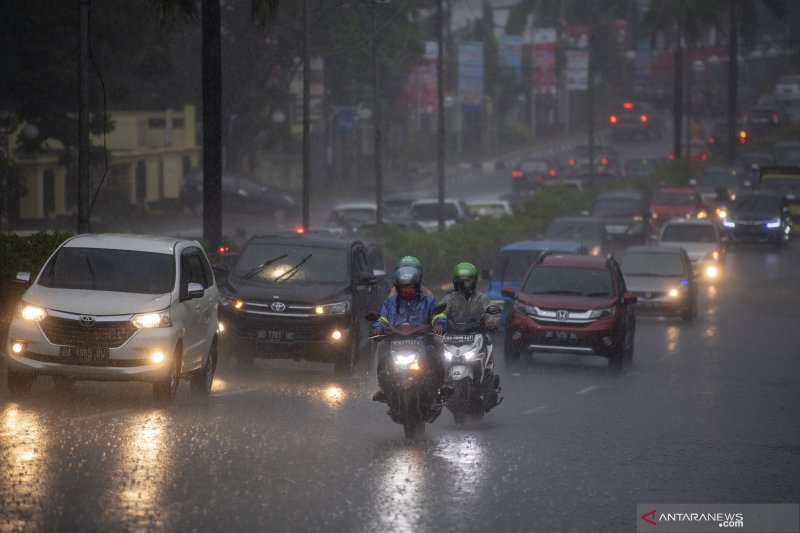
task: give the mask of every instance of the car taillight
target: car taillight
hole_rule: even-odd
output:
[[[709,138],[709,144],[715,144],[715,136],[714,138],[713,136]]]
[[[515,178],[522,178],[524,174],[523,173],[521,170],[516,170],[512,171],[512,177]]]
[[[618,120],[616,115],[610,115],[609,120],[611,124],[616,124]]]
[[[570,166],[575,166],[576,162],[575,159],[570,159],[568,163],[569,163]]]
[[[601,165],[603,166],[607,165],[608,161],[606,158],[602,158],[600,161]]]
[[[303,234],[305,233],[305,229],[303,226],[299,226],[295,228],[295,233],[298,234]]]
[[[218,253],[225,253],[230,251],[230,248],[227,246],[222,245],[218,247]]]
[[[632,102],[626,102],[624,103],[623,104],[623,108],[628,110],[633,109],[634,105]]]
[[[548,172],[549,176],[554,177],[558,174],[557,173],[555,169],[550,169]]]
[[[700,158],[701,161],[705,161],[708,160],[708,155],[705,153],[701,153]]]
[[[644,114],[643,113],[640,117],[641,122],[643,123],[647,123],[648,119],[648,116]]]

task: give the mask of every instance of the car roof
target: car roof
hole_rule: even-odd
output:
[[[686,225],[707,226],[716,227],[716,224],[712,220],[706,219],[691,219],[677,218],[673,218],[664,222],[662,228],[671,225]]]
[[[129,250],[168,254],[172,255],[176,246],[180,243],[185,243],[201,247],[196,241],[174,237],[147,235],[103,233],[105,234],[83,234],[72,237],[64,243],[64,247],[73,247],[107,249]]]
[[[548,240],[529,240],[527,241],[517,241],[504,246],[500,249],[498,253],[518,251],[542,251],[547,250],[555,252],[580,252],[585,248],[581,243],[574,241]]]
[[[579,255],[546,255],[538,264],[543,266],[583,268],[604,269],[608,269],[608,258],[599,256]]]
[[[412,203],[412,207],[416,205],[431,204],[438,203],[438,198],[425,198],[416,200]],[[460,204],[462,200],[451,198],[445,198],[444,201],[446,203]]]
[[[365,202],[348,202],[334,205],[332,210],[337,211],[337,210],[358,209],[371,209],[375,210],[376,206],[375,202],[363,201]]]
[[[657,193],[663,192],[666,193],[673,193],[690,194],[694,195],[698,193],[695,188],[674,188],[664,187],[666,188],[661,188],[655,191]]]
[[[637,245],[628,247],[623,251],[623,255],[632,252],[640,253],[667,254],[676,254],[683,255],[686,253],[684,249],[679,247],[659,245],[655,246],[647,245]]]
[[[349,249],[352,245],[362,241],[351,239],[346,239],[316,235],[300,235],[291,233],[289,234],[269,234],[253,236],[248,243],[248,245],[253,242],[274,242],[282,244],[287,243],[294,243],[314,247],[322,247],[340,249]]]

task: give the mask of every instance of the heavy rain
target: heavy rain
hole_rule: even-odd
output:
[[[790,0],[328,0],[10,0],[0,4],[0,531],[455,531],[476,532],[767,531],[800,533],[800,355],[791,331],[800,318],[800,245],[800,88],[800,3]]]

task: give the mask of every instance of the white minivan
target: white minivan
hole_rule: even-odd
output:
[[[218,308],[218,290],[208,259],[197,241],[168,237],[114,234],[82,234],[68,239],[57,248],[31,283],[31,273],[19,272],[15,280],[30,285],[22,297],[9,329],[6,346],[8,385],[11,393],[27,391],[36,376],[52,376],[58,388],[70,388],[74,380],[140,381],[151,382],[156,400],[169,401],[174,398],[181,377],[189,377],[192,393],[204,395],[210,392],[217,360]]]

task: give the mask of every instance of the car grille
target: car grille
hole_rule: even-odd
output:
[[[326,339],[331,328],[335,326],[336,322],[319,317],[310,318],[297,318],[268,316],[243,313],[237,313],[234,317],[230,318],[229,322],[235,335],[241,338],[256,340],[267,340],[272,332],[280,332],[279,338],[286,340],[301,341],[320,341]],[[287,333],[291,334],[289,339]]]
[[[147,359],[111,359],[95,360],[83,359],[65,358],[60,356],[48,355],[30,352],[25,352],[23,356],[28,359],[49,363],[56,363],[64,365],[69,365],[91,367],[102,367],[106,368],[110,367],[119,368],[148,366],[153,363]]]
[[[667,295],[665,291],[641,292],[638,291],[633,293],[639,298],[645,299],[647,300],[661,298]]]
[[[57,345],[72,346],[88,346],[102,348],[117,348],[124,344],[138,329],[129,321],[112,321],[106,322],[98,321],[91,327],[83,327],[79,320],[49,316],[40,322],[40,326],[44,334],[50,342]]]

